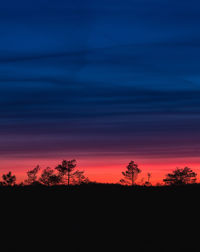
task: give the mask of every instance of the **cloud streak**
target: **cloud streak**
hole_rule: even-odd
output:
[[[198,13],[200,6],[196,1],[180,1],[182,2],[152,0],[132,1],[83,1],[47,1],[34,1],[31,6],[21,0],[16,4],[4,3],[1,10],[0,20],[5,24],[0,26],[3,37],[1,41],[0,72],[0,155],[6,157],[10,155],[14,158],[36,157],[60,157],[73,152],[79,156],[92,155],[123,155],[135,158],[198,157],[200,137],[199,129],[200,125],[200,88],[199,79],[200,38],[198,31],[200,20]]]

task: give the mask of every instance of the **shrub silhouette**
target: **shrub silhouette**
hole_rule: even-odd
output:
[[[2,185],[7,186],[11,186],[15,185],[16,181],[16,177],[14,174],[13,176],[11,172],[6,173],[8,174],[3,174],[2,176],[3,182],[2,180]]]
[[[125,178],[120,180],[120,182],[123,184],[129,184],[134,185],[135,181],[136,180],[138,175],[141,171],[138,167],[138,165],[133,161],[131,161],[126,168],[126,171],[124,172],[122,172],[122,174],[124,177]]]
[[[49,186],[53,185],[57,185],[61,183],[62,177],[60,175],[56,175],[54,172],[54,170],[49,167],[47,167],[47,168],[43,170],[41,175],[39,179],[39,182],[45,185]]]
[[[186,168],[178,168],[170,173],[167,174],[165,179],[163,179],[163,182],[167,185],[176,185],[191,184],[196,182],[196,178],[197,174],[190,169],[189,167],[184,167]]]
[[[74,172],[73,175],[74,183],[79,185],[84,183],[88,183],[90,182],[88,178],[88,176],[87,178],[84,174],[84,171],[80,171],[78,170]]]
[[[40,169],[40,166],[38,165],[33,169],[28,171],[27,174],[28,177],[25,181],[24,180],[25,184],[30,185],[36,182],[37,180],[37,175]]]

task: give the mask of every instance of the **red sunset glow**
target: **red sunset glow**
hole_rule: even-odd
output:
[[[127,166],[131,159],[127,157],[126,158],[120,157],[114,157],[98,158],[94,157],[88,158],[82,158],[77,159],[77,168],[84,171],[91,181],[94,181],[102,183],[118,183],[122,176],[121,173]],[[162,179],[163,179],[165,175],[173,170],[177,167],[183,167],[187,166],[191,168],[198,174],[200,166],[200,158],[188,158],[187,162],[185,158],[181,158],[153,159],[133,159],[139,166],[139,167],[143,172],[138,176],[137,183],[140,184],[147,179],[147,174],[149,171],[152,175],[151,180],[152,184],[162,183]],[[10,170],[14,172],[19,182],[24,180],[27,171],[33,168],[39,164],[42,168],[46,168],[48,165],[52,168],[56,167],[61,161],[62,159],[50,159],[29,159],[19,160],[21,159],[13,160],[1,159],[1,165],[2,167],[1,172],[4,173]]]

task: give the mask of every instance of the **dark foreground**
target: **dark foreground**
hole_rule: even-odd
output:
[[[85,185],[78,187],[26,187],[0,188],[1,208],[1,229],[2,233],[0,238],[2,251],[46,251],[50,250],[57,251],[115,251],[119,249],[122,251],[159,251],[163,252],[168,251],[200,251],[199,234],[200,213],[199,209],[200,195],[200,185],[177,187],[157,187],[153,188],[137,187],[132,188],[115,185],[92,185]]]

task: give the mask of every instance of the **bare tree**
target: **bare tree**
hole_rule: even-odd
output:
[[[197,174],[190,169],[192,168],[186,167],[182,168],[177,168],[171,173],[167,174],[165,179],[163,179],[163,182],[168,185],[176,185],[191,184],[196,182],[196,180]]]
[[[26,185],[27,184],[30,185],[36,182],[37,180],[37,175],[40,169],[39,165],[38,165],[33,169],[28,171],[27,174],[28,178],[24,181]]]
[[[16,177],[14,174],[13,176],[11,172],[6,173],[8,174],[3,174],[2,176],[3,182],[2,180],[2,185],[7,186],[11,186],[15,185],[16,181]]]
[[[63,160],[61,165],[60,163],[55,169],[58,170],[58,171],[62,177],[67,177],[67,184],[69,187],[72,177],[73,179],[73,172],[76,166],[76,160],[72,160],[66,161],[68,160]]]
[[[138,175],[141,171],[138,167],[138,165],[133,161],[131,161],[126,168],[126,171],[121,173],[125,177],[119,181],[123,184],[129,184],[134,185],[135,181],[136,180]]]

